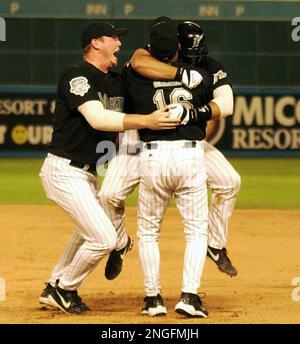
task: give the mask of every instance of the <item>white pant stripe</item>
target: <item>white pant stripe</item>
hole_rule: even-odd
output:
[[[115,248],[117,238],[114,227],[102,208],[96,196],[97,188],[96,177],[89,173],[69,165],[69,160],[48,154],[40,173],[41,179],[48,198],[53,200],[68,214],[78,227],[80,231],[80,238],[78,232],[73,235],[63,255],[53,271],[51,281],[53,284],[56,278],[60,277],[60,286],[65,289],[70,290],[77,289],[86,277],[95,267],[105,255]],[[68,262],[69,266],[63,266]]]
[[[203,143],[198,142],[198,147],[192,148],[185,148],[177,141],[173,147],[173,142],[162,144],[163,149],[144,151],[141,158],[141,179],[139,192],[138,213],[138,231],[140,259],[144,277],[145,292],[147,296],[153,296],[160,292],[160,277],[159,273],[160,261],[158,246],[158,240],[161,222],[171,196],[175,195],[178,208],[184,220],[184,230],[186,242],[186,249],[184,257],[184,266],[182,291],[193,293],[197,293],[205,261],[207,246],[207,220],[208,212],[207,207],[206,174],[203,159]]]
[[[241,180],[239,175],[221,152],[205,141],[204,147],[205,151],[205,161],[207,172],[207,186],[212,189],[211,204],[209,211],[209,222],[208,226],[209,228],[208,245],[219,249],[226,247],[228,236],[228,229],[229,221],[231,217],[238,192],[239,192]]]

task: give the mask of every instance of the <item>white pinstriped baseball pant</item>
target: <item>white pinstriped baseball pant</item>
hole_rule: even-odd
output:
[[[209,211],[208,234],[208,245],[219,249],[226,247],[228,236],[228,225],[240,186],[240,176],[220,151],[206,141],[204,142],[205,162],[207,174],[207,186],[212,189],[211,207]],[[128,155],[124,150],[113,158],[108,167],[99,195],[103,208],[111,220],[117,232],[118,240],[117,239],[116,249],[123,248],[127,241],[127,236],[125,230],[125,198],[133,191],[140,181],[140,155]],[[72,261],[77,251],[84,241],[79,228],[76,228],[61,258],[53,270],[49,281],[53,286],[56,280],[62,276],[64,270]],[[45,171],[40,176],[45,176]]]
[[[230,220],[238,193],[240,188],[241,180],[240,176],[221,152],[212,145],[205,141],[204,147],[205,155],[205,162],[207,174],[207,187],[212,189],[208,223],[208,245],[218,249],[221,249],[227,245],[229,220]]]
[[[171,197],[175,196],[177,206],[183,219],[186,245],[184,259],[182,291],[197,294],[205,262],[207,249],[208,216],[206,174],[204,159],[203,141],[197,141],[195,147],[188,148],[184,145],[191,142],[181,140],[179,141],[157,141],[153,144],[158,146],[154,149],[144,149],[141,155],[141,178],[139,191],[138,214],[138,240],[139,255],[144,277],[145,295],[150,296],[156,296],[161,291],[160,278],[160,256],[158,242],[162,219]]]
[[[127,235],[125,229],[125,200],[128,195],[131,194],[140,181],[141,174],[140,167],[140,154],[128,154],[129,151],[135,152],[134,147],[129,145],[123,145],[118,153],[110,162],[100,189],[99,195],[100,202],[107,215],[109,216],[116,230],[118,238],[116,248],[118,250],[125,246],[127,242]]]
[[[208,234],[208,245],[219,249],[226,247],[228,238],[228,225],[240,187],[241,180],[239,175],[223,154],[208,142],[204,141],[204,157],[207,175],[207,184],[208,188],[212,189],[211,200],[211,205],[209,211]],[[123,151],[113,158],[109,165],[99,193],[101,204],[113,223],[118,235],[117,249],[122,247],[126,244],[125,221],[125,198],[133,191],[140,181],[140,155],[127,154]]]
[[[48,154],[41,169],[40,175],[42,183],[48,198],[54,201],[66,212],[76,225],[75,231],[67,246],[63,255],[53,270],[50,282],[53,286],[57,278],[60,279],[59,287],[68,290],[73,290],[77,289],[88,275],[95,268],[102,258],[114,249],[116,245],[117,238],[115,230],[111,222],[100,205],[99,199],[97,197],[98,188],[97,179],[93,174],[69,165],[70,160],[56,156],[52,154]]]

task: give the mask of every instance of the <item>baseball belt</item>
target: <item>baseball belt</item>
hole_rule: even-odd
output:
[[[197,142],[195,141],[187,141],[183,143],[183,147],[186,148],[193,148],[197,146]],[[158,143],[147,143],[146,145],[146,149],[150,149],[149,150],[153,149],[157,149],[158,147]]]
[[[73,160],[71,160],[69,164],[69,165],[83,170],[91,173],[96,174],[96,164],[87,164],[83,163]]]

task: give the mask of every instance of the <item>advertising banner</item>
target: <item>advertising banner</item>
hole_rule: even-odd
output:
[[[266,156],[287,155],[291,156],[300,155],[300,89],[234,89],[235,103],[233,115],[219,121],[211,121],[208,126],[207,139],[219,149],[228,155],[245,156]],[[0,90],[0,155],[44,154],[46,144],[50,141],[52,132],[52,118],[55,105],[55,89],[37,90],[31,89],[7,91]]]
[[[47,93],[38,93],[35,91],[25,91],[16,92],[0,92],[0,154],[12,152],[17,153],[25,153],[44,152],[46,144],[50,141],[52,133],[52,115],[55,105],[55,95],[53,90]]]
[[[234,114],[220,121],[215,121],[209,124],[212,128],[211,133],[207,132],[209,141],[222,151],[227,151],[236,155],[288,155],[298,155],[300,152],[300,92],[296,89],[285,90],[275,89],[235,89]]]

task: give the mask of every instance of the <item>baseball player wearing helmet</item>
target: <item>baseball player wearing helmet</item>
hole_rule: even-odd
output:
[[[83,51],[83,62],[68,68],[63,74],[58,85],[56,105],[54,116],[54,129],[51,143],[49,144],[48,153],[40,173],[42,183],[48,198],[56,202],[69,216],[75,224],[76,229],[63,255],[53,270],[50,280],[39,299],[41,303],[57,307],[66,313],[81,313],[90,309],[78,295],[77,290],[86,278],[103,258],[115,249],[117,240],[115,228],[101,206],[97,197],[98,188],[96,174],[96,164],[99,157],[96,148],[99,142],[108,141],[115,141],[116,131],[144,128],[159,129],[174,129],[180,121],[169,118],[169,114],[165,111],[158,111],[147,116],[141,115],[127,115],[122,112],[124,100],[124,87],[122,79],[118,74],[110,72],[110,68],[115,67],[118,61],[117,55],[121,46],[120,35],[125,33],[128,29],[117,29],[110,23],[101,22],[88,25],[82,33],[81,44]],[[126,236],[125,251],[130,250],[131,240]]]
[[[139,130],[140,138],[144,142],[141,157],[141,175],[138,205],[138,230],[137,230],[139,254],[144,277],[145,303],[142,314],[152,316],[165,315],[167,312],[161,292],[160,273],[160,255],[158,241],[162,219],[171,197],[175,196],[177,206],[183,218],[186,247],[184,257],[181,296],[175,307],[176,312],[186,316],[197,317],[207,317],[208,313],[197,294],[204,266],[207,249],[207,231],[208,215],[206,177],[204,158],[203,140],[205,136],[206,120],[194,121],[190,117],[186,118],[183,111],[181,119],[181,125],[171,132],[161,131],[156,133],[152,130]],[[166,105],[183,101],[187,109],[199,108],[208,103],[212,96],[213,77],[203,70],[199,71],[203,80],[198,87],[191,91],[184,88],[181,82],[154,81],[140,76],[129,65],[124,68],[124,76],[129,94],[132,99],[136,111],[147,113],[151,109],[162,108]],[[152,27],[150,41],[150,53],[162,60],[176,61],[178,54],[177,28],[171,19],[164,18],[157,18]],[[174,108],[172,113],[176,115]]]
[[[205,140],[204,144],[205,158],[207,173],[207,185],[212,190],[211,205],[209,211],[209,225],[208,248],[207,255],[216,264],[220,271],[224,272],[232,277],[237,275],[237,271],[228,257],[226,247],[228,236],[228,226],[240,187],[241,179],[237,172],[221,152]],[[227,73],[222,65],[208,55],[208,51],[205,41],[205,35],[200,25],[190,21],[186,21],[178,25],[178,37],[180,45],[180,59],[187,63],[203,68],[213,76],[213,98],[209,104],[202,109],[204,115],[208,116],[212,114],[213,119],[221,119],[233,113],[233,96]],[[138,49],[132,57],[132,66],[139,73],[146,77],[153,79],[159,78],[172,79],[178,75],[178,69],[165,63],[156,60],[144,49]]]
[[[101,188],[100,197],[104,209],[108,209],[107,213],[113,214],[112,220],[118,229],[118,233],[123,232],[124,201],[125,195],[134,188],[141,178],[139,205],[139,221],[138,232],[140,257],[144,275],[146,298],[142,314],[153,316],[166,314],[166,309],[160,292],[159,269],[159,254],[157,241],[159,230],[159,224],[172,193],[176,192],[177,204],[185,221],[185,232],[187,241],[183,279],[182,295],[176,307],[177,312],[190,316],[206,317],[207,313],[196,293],[199,285],[206,253],[207,227],[207,202],[205,181],[206,177],[203,162],[202,145],[205,125],[205,121],[200,124],[195,122],[179,127],[182,129],[171,135],[161,131],[157,136],[153,131],[144,131],[140,133],[143,141],[148,142],[146,149],[140,159],[134,150],[133,132],[127,133],[126,142],[127,154],[119,154],[111,163]],[[130,65],[124,71],[127,86],[136,110],[147,112],[151,108],[159,107],[171,101],[175,102],[182,98],[186,99],[186,105],[191,108],[195,105],[199,106],[207,103],[212,94],[212,78],[206,71],[201,71],[202,87],[192,92],[182,88],[182,82],[165,83],[161,82],[155,83],[135,73]],[[159,22],[159,26],[154,23],[151,38],[151,52],[162,59],[170,57],[170,50],[174,56],[178,46],[176,28],[169,28],[170,22]],[[162,158],[170,163],[165,165],[167,171],[159,171],[154,170],[148,155]],[[155,195],[161,192],[163,196],[157,200],[151,190],[151,186],[157,189]],[[175,185],[167,184],[167,179],[163,177],[173,170],[173,177],[169,176],[169,182],[173,181]],[[111,186],[115,192],[113,198],[106,196],[111,195]],[[187,171],[193,172],[197,175],[192,178]],[[149,173],[143,173],[141,166],[145,167]],[[120,208],[116,211],[120,198],[122,203]],[[185,195],[184,184],[190,191]],[[195,263],[195,267],[190,269],[192,259]],[[167,35],[161,44],[163,34]],[[169,160],[174,154],[174,161]],[[191,161],[193,166],[188,166]],[[177,170],[179,176],[175,176]],[[177,166],[179,160],[181,165]],[[154,49],[158,47],[163,49]]]

